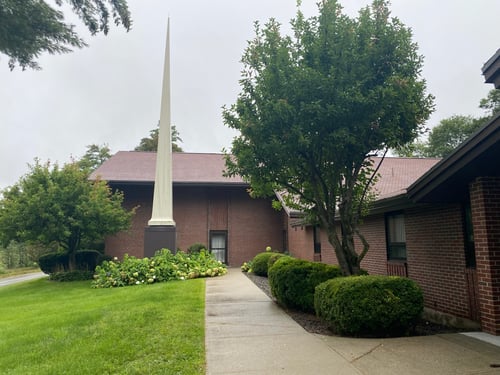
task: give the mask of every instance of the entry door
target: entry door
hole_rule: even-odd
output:
[[[210,251],[215,257],[215,258],[223,263],[227,264],[227,232],[221,232],[210,232]]]

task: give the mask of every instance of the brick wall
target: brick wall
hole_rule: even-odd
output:
[[[365,218],[360,231],[368,242],[370,246],[368,251],[361,263],[361,267],[366,270],[371,274],[385,275],[387,271],[386,261],[387,257],[387,251],[385,231],[385,223],[383,213]],[[362,242],[356,237],[355,242],[356,249],[360,252],[362,248]]]
[[[294,226],[288,225],[288,236],[289,252],[292,256],[310,261],[314,261],[314,252],[313,231],[312,227],[308,226]],[[322,241],[322,248],[323,246],[323,239]]]
[[[462,208],[459,204],[422,206],[405,211],[405,223],[407,247],[408,276],[417,282],[423,289],[425,305],[430,308],[460,317],[471,318],[467,289],[467,282],[465,272],[465,261],[464,226]]]
[[[184,251],[191,245],[195,243],[202,243],[209,246],[209,231],[228,231],[228,265],[233,266],[240,266],[243,262],[251,259],[258,253],[265,250],[267,246],[281,250],[283,246],[283,212],[274,210],[269,200],[250,198],[245,188],[187,187],[174,187],[173,196],[173,214],[176,224],[177,248]],[[138,206],[136,214],[133,218],[131,229],[106,238],[106,253],[121,259],[125,253],[142,258],[144,245],[144,229],[151,216],[153,190],[152,186],[122,186],[125,196],[124,206],[128,208]]]
[[[132,223],[129,230],[120,232],[112,236],[108,236],[105,240],[105,248],[108,255],[122,259],[125,254],[132,255],[138,257],[144,257],[144,229],[148,221],[151,217],[152,210],[153,190],[153,186],[138,186],[134,187],[128,186],[120,186],[119,190],[123,191],[125,196],[124,206],[127,210],[136,207],[135,214],[132,219]]]
[[[420,206],[405,211],[405,220],[408,276],[414,280],[422,287],[426,306],[436,310],[460,317],[472,319],[465,270],[465,256],[463,230],[464,226],[461,204],[446,205]],[[387,275],[387,253],[384,214],[379,214],[365,218],[360,230],[370,245],[370,249],[360,265],[371,274]],[[289,229],[290,246],[292,254],[303,259],[313,260],[312,231],[310,227]],[[322,249],[321,256],[322,263],[337,264],[337,260],[332,247],[328,242],[327,235],[323,231],[321,242]],[[362,246],[361,241],[356,238],[355,243],[357,250],[361,252]]]
[[[479,301],[482,329],[487,332],[496,335],[500,335],[500,178],[493,178],[483,177],[475,180],[470,187],[470,194],[475,247],[476,255],[476,266],[478,282]]]
[[[245,189],[231,190],[228,209],[228,239],[229,265],[238,267],[244,262],[252,259],[257,253],[265,251],[266,247],[270,246],[274,249],[282,250],[283,246],[283,211],[277,211],[271,207],[271,200],[263,199],[251,199]]]

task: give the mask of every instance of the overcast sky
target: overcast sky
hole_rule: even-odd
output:
[[[184,142],[180,144],[186,152],[220,152],[223,147],[229,149],[234,133],[222,124],[220,107],[234,103],[238,93],[241,66],[239,62],[247,41],[253,37],[253,22],[274,17],[287,26],[296,11],[295,0],[128,0],[133,20],[133,28],[129,33],[113,26],[108,36],[89,37],[78,25],[90,47],[64,55],[45,55],[40,57],[41,71],[8,70],[6,55],[0,55],[0,158],[1,162],[0,189],[13,184],[28,171],[27,164],[38,158],[63,163],[83,155],[87,145],[107,143],[113,152],[133,149],[159,121],[161,85],[167,18],[171,18],[171,68],[172,120]],[[428,91],[436,97],[436,110],[427,125],[431,126],[454,114],[480,115],[479,102],[493,86],[485,83],[480,68],[500,46],[498,23],[500,0],[392,0],[391,12],[412,29],[421,54],[425,56],[423,75],[428,84]],[[343,0],[345,13],[353,16],[370,1],[360,0]],[[317,13],[316,0],[303,0],[302,8],[307,17]]]

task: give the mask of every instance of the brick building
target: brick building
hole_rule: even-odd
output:
[[[445,159],[386,158],[380,166],[380,177],[375,186],[378,196],[360,229],[371,246],[361,265],[372,274],[400,275],[412,278],[423,288],[426,312],[451,322],[480,327],[489,334],[500,335],[500,116],[499,114]],[[205,243],[217,257],[231,266],[238,266],[268,246],[287,251],[300,258],[336,264],[335,254],[322,231],[303,222],[301,213],[285,208],[281,211],[273,211],[270,200],[249,198],[247,184],[239,178],[223,178],[224,160],[220,154],[173,153],[173,211],[177,229],[177,245],[183,250],[197,242]],[[99,176],[124,193],[126,207],[137,207],[131,230],[106,238],[106,253],[120,257],[126,253],[140,257],[144,255],[144,229],[151,215],[154,175],[156,159],[155,153],[139,152],[119,152],[93,173],[92,178]],[[500,86],[500,50],[482,67],[486,81]]]
[[[176,225],[177,247],[183,250],[196,243],[206,244],[221,261],[233,266],[238,266],[269,246],[276,249],[283,249],[284,214],[271,208],[271,201],[263,199],[252,199],[247,192],[249,186],[239,178],[227,178],[223,176],[224,164],[223,154],[173,153],[173,215]],[[107,181],[111,187],[124,193],[124,205],[128,208],[137,207],[130,230],[108,237],[105,242],[106,253],[120,258],[125,254],[144,257],[144,229],[151,217],[156,161],[156,152],[131,152],[119,152],[113,156],[92,174],[91,178],[101,178]]]

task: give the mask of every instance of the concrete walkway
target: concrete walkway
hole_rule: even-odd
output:
[[[48,276],[45,273],[41,272],[35,272],[33,273],[26,274],[2,278],[0,280],[0,287],[9,285],[21,282],[40,278]]]
[[[207,374],[336,374],[340,375],[361,374],[377,375],[408,374],[500,374],[500,368],[491,367],[500,364],[500,347],[460,334],[451,334],[431,336],[388,339],[357,339],[310,334],[288,316],[238,269],[230,269],[226,276],[206,279],[206,344]]]

